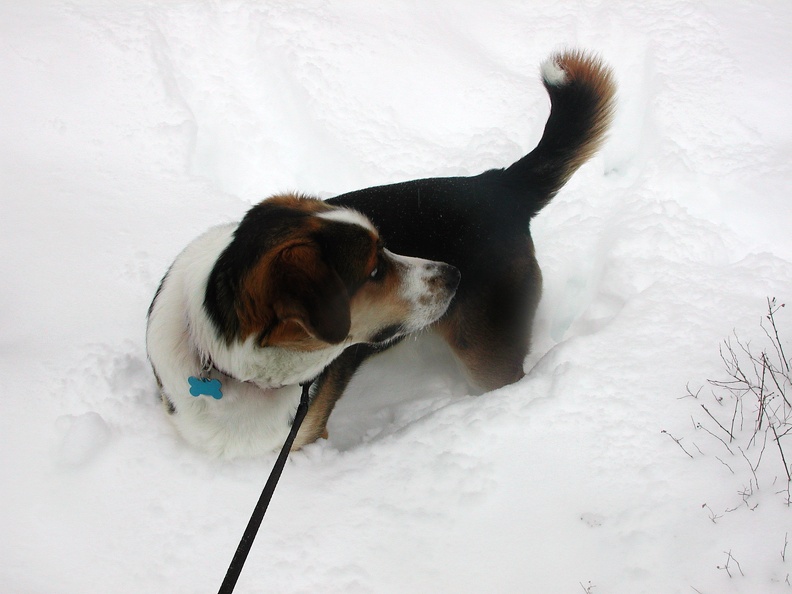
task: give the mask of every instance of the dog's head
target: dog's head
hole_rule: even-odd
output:
[[[343,343],[383,342],[420,329],[436,320],[444,313],[454,294],[459,281],[459,271],[448,264],[395,255],[387,250],[371,222],[359,212],[329,205],[319,200],[286,194],[267,199],[250,210],[238,227],[232,241],[217,261],[208,280],[204,306],[219,335],[229,344],[252,340],[257,347],[279,347],[300,351],[312,351]]]

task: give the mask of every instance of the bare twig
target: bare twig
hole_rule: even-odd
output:
[[[782,433],[781,433],[779,437],[784,437],[791,432],[792,432],[792,425],[791,425]]]
[[[767,317],[770,320],[774,333],[775,340],[770,339],[774,346],[777,350],[782,363],[785,367],[788,374],[790,371],[790,364],[785,355],[781,341],[779,337],[775,322],[774,315],[779,309],[785,307],[785,304],[776,305],[776,298],[767,298],[768,307],[769,313]]]
[[[681,438],[677,438],[673,437],[670,433],[665,430],[661,430],[661,433],[668,435],[674,442],[676,442],[679,447],[693,460],[694,456],[688,452],[680,442],[681,442]]]
[[[721,442],[732,455],[734,455],[734,453],[726,442],[721,438],[710,431],[705,427],[699,423],[696,427],[703,429],[703,430],[711,435]]]
[[[734,561],[741,575],[744,577],[745,575],[741,568],[740,563],[732,555],[731,550],[727,552],[725,550],[724,553],[727,554],[727,560],[725,566],[721,567],[722,566],[717,566],[718,569],[725,569],[730,578],[733,577],[729,567],[731,562]]]
[[[695,394],[691,391],[689,384],[687,384],[686,387],[686,395],[679,397],[678,399],[692,398],[697,399],[699,394],[703,388],[704,387],[700,387]]]
[[[779,392],[787,407],[792,407],[792,404],[786,396],[786,392],[783,381],[779,381],[778,377],[779,375],[786,379],[786,383],[790,383],[789,372],[784,373],[768,363],[768,369],[770,376]]]
[[[708,511],[710,519],[713,523],[717,523],[717,520],[721,518],[722,516],[723,515],[718,515],[705,503],[706,504],[702,504],[702,509],[706,508]]]
[[[759,504],[757,503],[752,507],[749,503],[749,499],[754,493],[753,481],[749,480],[748,486],[744,487],[743,486],[743,490],[738,492],[741,497],[743,502],[748,510],[753,511],[757,508]]]
[[[731,424],[730,429],[730,434],[732,434],[733,436],[734,431],[734,427],[736,419],[738,408],[740,407],[741,403],[741,399],[739,398],[735,398],[735,405],[734,412],[732,416]]]
[[[790,476],[790,470],[785,458],[784,452],[781,446],[780,440],[775,428],[775,426],[771,425],[771,428],[775,436],[775,440],[778,445],[779,450],[782,460],[786,474],[788,483],[792,482],[792,476]]]
[[[760,452],[757,460],[755,465],[753,466],[754,470],[758,469],[759,465],[760,465],[766,449],[767,443],[767,439],[768,429],[765,429],[764,434],[764,438]]]
[[[758,479],[756,473],[756,469],[752,464],[742,449],[742,448],[738,447],[738,449],[748,464],[750,469],[751,469],[755,482],[756,480],[757,489],[759,488],[759,484]]]
[[[733,469],[725,462],[720,458],[717,456],[715,456],[716,459],[729,469],[732,474],[735,474]]]
[[[703,404],[701,406],[705,411],[726,434],[729,435],[730,439],[730,444],[734,439],[734,435],[722,425],[720,423],[710,412]]]
[[[759,389],[759,409],[757,423],[757,428],[755,433],[761,430],[764,413],[766,406],[765,383],[765,378],[767,370],[766,359],[766,353],[762,352],[762,358],[763,366],[762,364],[761,382]]]

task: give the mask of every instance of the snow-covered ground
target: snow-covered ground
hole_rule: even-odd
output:
[[[327,197],[352,189],[423,176],[469,174],[510,164],[538,141],[549,108],[537,67],[554,49],[577,46],[598,52],[614,67],[621,89],[618,117],[607,147],[578,173],[532,226],[545,282],[534,347],[521,382],[482,396],[472,394],[443,345],[429,336],[405,343],[365,367],[331,418],[329,438],[292,455],[236,590],[243,592],[771,593],[792,591],[792,515],[781,453],[766,425],[751,443],[757,411],[747,396],[731,442],[706,411],[729,429],[735,401],[706,380],[727,378],[718,348],[733,331],[756,352],[775,353],[759,323],[771,298],[792,299],[792,119],[789,115],[792,4],[783,0],[460,2],[453,0],[383,2],[67,0],[52,2],[5,2],[0,10],[0,278],[0,560],[0,591],[12,593],[216,592],[275,456],[230,462],[208,459],[179,440],[160,410],[143,343],[146,310],[162,273],[185,244],[212,224],[236,219],[259,198],[290,188]],[[792,354],[792,313],[789,306],[774,314],[783,346]],[[792,463],[792,434],[781,438]]]

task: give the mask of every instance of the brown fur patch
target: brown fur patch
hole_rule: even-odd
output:
[[[326,343],[338,343],[346,337],[349,329],[349,300],[346,290],[337,273],[324,262],[320,249],[307,239],[297,240],[276,252],[265,254],[243,281],[239,314],[241,331],[243,340],[253,334],[260,334],[261,346],[290,346],[304,350],[313,350],[321,347],[316,340]]]
[[[317,198],[295,193],[282,194],[269,197],[264,202],[278,206],[290,208],[309,213],[320,213],[334,210],[334,207]]]
[[[365,283],[361,288],[351,299],[352,323],[350,334],[354,339],[369,340],[376,331],[390,325],[402,323],[410,311],[411,305],[400,294],[403,270],[400,264],[393,262],[382,263],[388,267],[381,281]]]

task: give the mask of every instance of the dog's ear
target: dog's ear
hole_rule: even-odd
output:
[[[347,290],[337,272],[324,260],[320,249],[316,244],[308,243],[287,247],[277,255],[271,269],[272,278],[271,297],[274,312],[278,323],[286,327],[296,323],[310,336],[326,343],[338,344],[348,336],[351,324],[350,301]],[[285,342],[292,333],[285,328],[271,332],[269,344],[278,341],[278,335]]]

